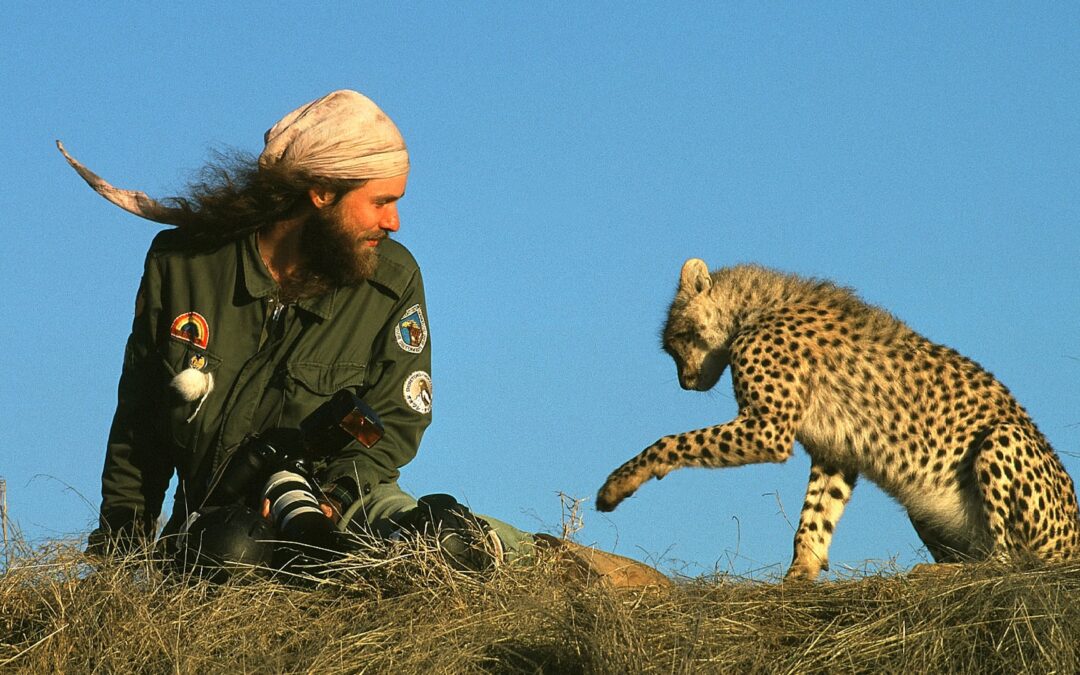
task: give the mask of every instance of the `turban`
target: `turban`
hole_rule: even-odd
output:
[[[403,138],[395,125],[373,101],[355,91],[339,90],[308,103],[289,113],[264,134],[265,147],[258,160],[261,169],[270,169],[328,179],[366,179],[395,177],[407,173],[409,166],[408,153]],[[69,155],[61,142],[57,140],[57,146],[69,163],[92,188],[107,200],[133,214],[157,222],[172,224],[176,210],[165,206],[143,192],[116,188]]]

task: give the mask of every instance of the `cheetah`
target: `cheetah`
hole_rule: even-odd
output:
[[[731,422],[662,438],[612,472],[598,494],[597,509],[609,512],[651,477],[661,478],[680,467],[722,467],[788,460],[797,439],[812,459],[809,482],[794,541],[794,557],[785,579],[814,579],[828,567],[828,550],[835,528],[860,474],[880,486],[906,509],[915,530],[937,563],[1033,558],[1050,562],[1080,555],[1080,518],[1073,483],[1055,452],[1005,386],[975,362],[916,333],[887,311],[863,302],[850,290],[827,281],[803,278],[748,264],[710,272],[701,259],[685,262],[663,334],[663,348],[676,362],[680,385],[686,390],[709,391],[729,366],[739,412]]]

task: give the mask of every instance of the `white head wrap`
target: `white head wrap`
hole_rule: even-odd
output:
[[[395,125],[373,101],[355,91],[339,90],[308,103],[291,112],[265,133],[265,147],[259,158],[260,168],[301,172],[310,176],[337,179],[367,179],[396,177],[409,171],[408,153],[403,138]],[[135,215],[158,222],[172,224],[175,211],[140,191],[117,189],[69,155],[61,142],[57,140],[57,146],[69,163],[94,190],[114,204]]]
[[[265,148],[259,158],[260,167],[268,168],[277,166],[324,178],[359,179],[388,178],[406,174],[410,167],[405,143],[396,126],[374,102],[355,91],[340,89],[292,111],[265,133]]]

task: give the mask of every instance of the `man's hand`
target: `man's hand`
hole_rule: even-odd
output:
[[[499,566],[503,561],[502,544],[487,522],[477,517],[466,507],[449,494],[433,494],[421,497],[415,508],[405,514],[401,523],[403,529],[414,532],[422,536],[433,537],[441,550],[451,564],[461,570],[482,571]]]
[[[106,557],[117,555],[125,555],[145,545],[152,536],[156,519],[147,520],[138,511],[131,509],[116,509],[101,515],[99,527],[89,534],[86,554],[95,556]]]
[[[326,516],[336,525],[340,522],[342,515],[342,504],[336,499],[330,496],[324,495],[319,502],[319,507]]]

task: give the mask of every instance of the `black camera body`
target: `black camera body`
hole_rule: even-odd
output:
[[[324,563],[338,556],[346,546],[344,538],[320,507],[319,488],[313,476],[312,464],[316,461],[333,455],[354,439],[369,448],[382,437],[383,427],[376,413],[349,389],[338,392],[301,422],[299,429],[274,429],[247,437],[215,476],[202,506],[188,518],[180,530],[176,560],[185,569],[196,569],[218,578],[230,566],[255,566],[281,568],[300,562]]]

